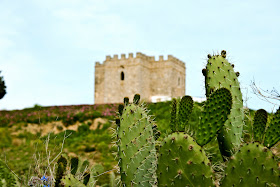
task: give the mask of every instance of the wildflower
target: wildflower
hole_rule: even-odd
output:
[[[41,179],[43,182],[43,187],[50,187],[50,184],[48,184],[48,177],[43,176]],[[47,184],[49,186],[44,185]]]

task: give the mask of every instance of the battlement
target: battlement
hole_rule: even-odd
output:
[[[121,54],[120,56],[117,54],[112,55],[114,56],[107,55],[105,60],[104,62],[114,61],[118,61],[132,59],[140,59],[151,62],[164,62],[171,61],[177,63],[178,65],[185,66],[184,62],[183,62],[177,58],[171,55],[168,55],[166,60],[165,58],[164,60],[164,56],[162,55],[159,56],[158,60],[155,60],[155,56],[148,56],[140,52],[137,52],[135,58],[133,53],[129,53],[127,57],[126,54]],[[96,62],[96,65],[102,65],[98,62]]]

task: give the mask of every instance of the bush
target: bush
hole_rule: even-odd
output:
[[[89,126],[83,123],[83,124],[78,127],[78,133],[83,134],[88,133],[89,130],[90,132]]]

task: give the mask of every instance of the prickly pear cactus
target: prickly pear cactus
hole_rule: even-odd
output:
[[[178,126],[178,131],[184,131],[187,125],[191,114],[193,109],[193,101],[191,97],[189,96],[183,96],[179,104],[178,119],[179,117]],[[188,126],[187,128],[189,128]]]
[[[274,158],[274,156],[270,150],[262,145],[256,142],[257,143],[246,144],[240,148],[240,149],[235,155],[231,157],[227,164],[225,171],[225,175],[221,182],[221,186],[231,187],[234,186],[242,187],[257,186],[280,186],[280,175],[279,170],[277,166],[277,162]]]
[[[158,186],[213,186],[213,173],[210,162],[204,152],[202,148],[195,142],[193,138],[186,134],[182,132],[175,132],[164,139],[159,149],[158,156],[158,168],[157,172],[158,178]]]
[[[253,130],[254,140],[261,143],[263,142],[264,134],[266,133],[264,133],[266,129],[267,117],[267,113],[264,109],[261,109],[257,110],[254,117]]]
[[[73,174],[73,170],[63,177],[63,179],[61,180],[65,187],[79,186],[83,187],[91,187],[95,186],[97,181],[98,177],[104,170],[103,166],[99,164],[94,165],[93,167],[89,168],[89,162],[86,160],[83,162],[78,158],[78,161],[76,159],[77,157],[73,157],[75,158],[73,164],[73,166],[71,165],[71,168],[76,168],[77,165],[77,170],[75,174]],[[71,164],[72,164],[72,158],[71,160]]]
[[[175,98],[172,99],[171,111],[170,126],[171,131],[173,132],[177,131],[177,126],[178,122],[177,115],[177,99]]]
[[[64,167],[64,171],[65,171],[67,166],[67,161],[68,163],[67,159],[65,155],[61,155],[57,162],[58,166],[60,162],[61,163],[62,163]]]
[[[221,129],[227,119],[231,109],[232,105],[232,98],[231,94],[229,90],[225,88],[222,88],[215,91],[215,92],[210,95],[205,104],[198,129],[196,133],[196,139],[198,144],[202,146],[206,144],[212,140],[213,138],[217,136],[217,132]]]
[[[186,131],[190,131],[191,130],[189,125],[188,124],[189,119],[193,109],[193,101],[191,97],[189,96],[183,96],[182,99],[177,98],[179,99],[174,98],[172,99],[171,110],[171,115],[169,127],[170,127],[171,132],[176,132],[180,131],[181,132]]]
[[[182,132],[175,132],[164,139],[162,144],[159,149],[158,166],[157,174],[158,176],[158,182],[159,186],[168,186],[172,185],[177,186],[209,186],[213,185],[213,173],[210,162],[207,157],[201,146],[204,145],[213,139],[221,128],[229,115],[232,104],[232,99],[230,91],[224,87],[211,94],[205,104],[203,113],[195,135],[197,142],[191,137],[189,135]],[[179,114],[184,107],[180,104],[179,111],[175,113],[177,100],[173,99],[173,103],[171,113],[171,130],[174,128],[172,122],[179,125],[182,120],[182,118],[188,122],[189,115],[184,116]],[[188,112],[191,113],[193,107],[185,104],[184,106],[188,108]],[[177,131],[184,131],[184,128],[176,127]],[[193,100],[188,96],[188,100]],[[178,113],[178,117],[175,116]],[[181,99],[181,103],[183,103]]]
[[[226,57],[226,51],[222,51],[220,55],[216,55],[214,56],[208,55],[208,62],[205,70],[204,68],[202,72],[205,77],[206,96],[209,97],[212,92],[220,88],[225,88],[229,89],[232,95],[233,103],[230,115],[224,126],[218,136],[219,145],[222,155],[227,156],[231,156],[238,148],[241,143],[241,141],[243,126],[244,115],[243,110],[243,103],[242,96],[238,79],[239,73],[233,70],[234,65],[229,63]]]
[[[56,170],[55,183],[55,187],[57,187],[61,185],[61,181],[66,171],[67,165],[67,159],[65,158],[66,157],[61,155],[57,162],[58,165]]]
[[[134,103],[130,104],[126,101],[125,106],[120,117],[120,124],[117,128],[117,137],[118,153],[119,161],[118,163],[120,168],[121,180],[124,186],[151,186],[156,183],[156,175],[155,175],[157,160],[155,147],[155,143],[152,126],[154,125],[147,113],[145,108]]]
[[[266,130],[265,136],[264,145],[270,148],[271,147],[275,145],[280,139],[280,107],[273,116],[273,118],[269,124],[268,128],[267,126],[267,132]]]
[[[71,163],[71,174],[74,175],[75,175],[78,169],[79,165],[79,158],[77,157],[73,157],[73,159],[72,157],[70,161]]]
[[[55,183],[55,187],[57,187],[61,186],[61,181],[64,175],[66,169],[63,163],[62,162],[58,162],[58,166],[56,172]]]
[[[62,180],[64,184],[65,187],[70,187],[75,186],[79,187],[77,186],[82,187],[86,187],[86,185],[84,185],[81,181],[76,178],[71,174],[67,174],[69,175],[66,175],[64,179]]]

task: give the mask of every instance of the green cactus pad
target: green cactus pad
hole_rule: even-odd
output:
[[[243,127],[244,120],[243,105],[242,95],[240,89],[239,80],[238,82],[237,76],[233,69],[233,65],[228,62],[224,57],[226,57],[226,53],[224,50],[221,55],[209,56],[208,62],[206,66],[206,71],[203,71],[205,75],[205,80],[206,96],[209,97],[211,93],[220,88],[225,88],[229,89],[232,95],[233,102],[231,112],[227,120],[221,130],[218,136],[219,145],[222,155],[227,156],[231,156],[238,148],[241,142]]]
[[[172,99],[171,111],[170,126],[171,131],[173,132],[177,131],[177,99],[175,98]]]
[[[121,178],[123,185],[128,186],[150,186],[156,183],[156,178],[155,173],[157,160],[155,146],[155,142],[152,129],[153,123],[147,113],[146,109],[140,106],[133,104],[128,104],[124,109],[121,117],[120,118],[120,125],[117,129],[117,141],[118,149],[119,163]]]
[[[63,163],[63,165],[66,171],[67,163],[67,158],[66,158],[62,155],[61,155],[57,162],[58,166],[60,164],[58,163]]]
[[[66,169],[66,167],[65,167],[63,162],[58,162],[58,166],[56,172],[55,183],[55,187],[60,187],[61,185],[61,181]]]
[[[274,156],[271,151],[267,148],[256,142],[257,143],[246,144],[240,148],[240,150],[233,156],[230,159],[225,170],[225,175],[221,182],[221,186],[229,187],[236,186],[240,187],[259,186],[280,186],[280,175],[279,170],[277,165],[277,161],[275,161]]]
[[[129,99],[130,98],[126,97],[124,99],[124,104],[125,106],[129,104]]]
[[[118,107],[119,116],[120,114],[121,116],[124,108],[124,105],[122,104],[121,103]]]
[[[95,176],[101,175],[104,171],[104,167],[100,164],[95,164],[92,168],[92,173],[91,171],[92,175],[92,176],[97,177]]]
[[[135,94],[133,99],[133,103],[137,105],[139,104],[140,98],[140,94]]]
[[[269,125],[266,132],[265,136],[264,145],[270,148],[271,147],[275,145],[280,139],[280,107],[273,116],[273,118],[269,124]]]
[[[156,125],[155,124],[152,126],[154,137],[154,139],[157,140],[160,136],[161,132],[160,134],[160,130],[159,132],[158,129]]]
[[[162,144],[159,149],[158,158],[158,167],[157,171],[158,179],[158,186],[195,186],[193,187],[202,186],[213,186],[213,173],[210,162],[205,154],[204,150],[194,141],[194,139],[187,134],[182,132],[176,132],[171,134],[163,140]]]
[[[74,187],[72,186],[77,187],[85,187],[87,186],[82,183],[84,182],[82,182],[73,176],[74,175],[68,174],[69,175],[65,176],[66,177],[62,179],[63,184],[64,182],[64,187]]]
[[[88,160],[84,160],[83,163],[78,157],[74,157],[74,158],[78,158],[78,164],[77,171],[75,174],[69,173],[62,178],[64,179],[61,180],[65,186],[65,187],[80,186],[78,187],[87,186],[94,186],[95,182],[96,184],[97,176],[101,174],[104,170],[103,166],[99,164],[94,165],[91,169],[89,166],[89,162]],[[76,159],[75,161],[73,160],[76,165]],[[71,158],[71,163],[72,163],[72,159]],[[72,167],[72,165],[71,164],[71,169]]]
[[[191,115],[193,108],[193,101],[191,97],[189,96],[183,96],[179,104],[178,119],[178,131],[184,131]]]
[[[89,168],[90,163],[89,162],[88,160],[84,160],[80,168],[80,172],[84,172],[88,170]]]
[[[73,159],[72,157],[70,161],[71,163],[71,174],[75,175],[78,169],[79,163],[79,158],[77,157],[73,157]]]
[[[83,182],[84,185],[87,185],[90,179],[90,172],[85,172],[83,176],[84,177]]]
[[[260,109],[256,111],[254,118],[253,126],[253,130],[254,140],[259,142],[261,143],[263,142],[264,134],[266,126],[267,120],[267,113],[264,109]]]
[[[202,146],[206,144],[212,140],[215,136],[216,138],[217,133],[222,127],[227,119],[231,109],[232,103],[232,98],[231,94],[229,90],[225,88],[222,88],[215,91],[215,92],[210,95],[205,104],[204,108],[200,122],[200,124],[197,131],[196,136],[197,143]]]

